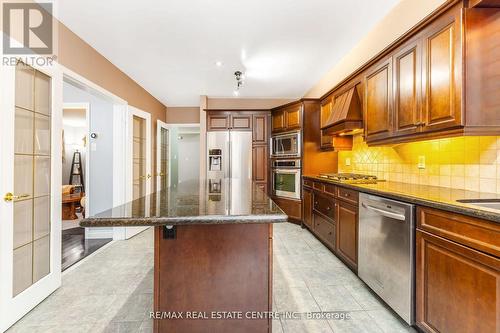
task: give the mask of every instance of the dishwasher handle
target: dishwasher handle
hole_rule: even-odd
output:
[[[366,205],[365,203],[362,203],[362,206],[367,209],[372,210],[386,217],[398,220],[399,221],[403,221],[403,223],[406,219],[406,216],[401,214],[399,214],[381,209],[370,205]]]

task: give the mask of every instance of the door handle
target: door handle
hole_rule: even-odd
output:
[[[381,215],[394,219],[401,221],[405,221],[406,219],[405,215],[395,213],[383,210],[370,205],[365,205],[363,202],[362,206],[367,209],[372,210],[380,214]]]
[[[10,192],[9,192],[5,194],[4,199],[7,202],[24,198],[27,198],[31,196],[29,194],[25,194],[19,195],[17,196]]]

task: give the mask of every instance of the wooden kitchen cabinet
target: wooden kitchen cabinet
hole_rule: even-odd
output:
[[[302,125],[302,102],[298,101],[293,103],[282,106],[272,110],[272,119],[271,121],[272,125],[271,132],[281,132],[298,129],[301,129]]]
[[[452,128],[462,126],[462,98],[461,94],[462,88],[462,57],[460,11],[452,11],[444,15],[424,29],[423,44],[423,62],[424,70],[422,71],[424,88],[423,127],[422,131],[426,132]]]
[[[313,215],[314,226],[313,229],[316,236],[320,238],[325,244],[333,250],[335,247],[335,225],[330,221],[318,213],[314,212]]]
[[[253,181],[258,182],[267,182],[267,170],[268,170],[267,166],[268,162],[267,158],[268,154],[268,149],[267,145],[261,145],[259,146],[255,146],[252,148],[253,158],[252,157],[253,163],[252,169],[253,177]]]
[[[313,201],[313,195],[312,190],[306,187],[303,187],[303,220],[302,220],[305,225],[309,228],[313,228],[313,218],[312,213],[313,205],[312,207]]]
[[[336,244],[335,251],[353,270],[357,270],[358,244],[358,207],[339,200],[337,206],[336,233]]]
[[[421,117],[421,64],[422,50],[420,40],[412,40],[406,44],[401,49],[397,50],[393,58],[394,69],[393,73],[394,91],[394,104],[393,115],[394,127],[392,136],[402,136],[417,133],[423,124]]]
[[[500,322],[497,317],[500,312],[500,259],[423,231],[417,230],[416,237],[417,246],[416,263],[416,318],[417,324],[424,332],[457,333],[482,332],[487,333],[500,331]]]
[[[264,114],[265,115],[254,115],[253,118],[253,143],[256,144],[267,144],[268,142],[268,115]]]
[[[322,100],[321,104],[320,115],[320,128],[322,128],[330,117],[332,110],[333,103],[333,99],[332,94],[326,98]],[[334,149],[333,144],[333,137],[330,135],[324,134],[324,130],[320,130],[320,148],[326,150],[330,149]]]
[[[252,115],[243,115],[237,114],[235,115],[231,115],[231,129],[236,130],[242,131],[243,130],[252,130]]]
[[[272,112],[272,132],[276,132],[285,130],[286,129],[285,118],[285,114],[284,110],[277,110]]]
[[[230,128],[230,116],[229,114],[221,113],[217,113],[213,112],[215,113],[208,113],[207,116],[207,130],[210,131],[215,131],[226,130]]]
[[[392,59],[390,57],[382,61],[367,72],[365,79],[364,121],[365,127],[365,137],[368,142],[388,138],[392,132]]]

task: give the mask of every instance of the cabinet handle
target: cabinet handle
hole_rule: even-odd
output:
[[[425,122],[418,122],[414,125],[417,126],[425,126]]]

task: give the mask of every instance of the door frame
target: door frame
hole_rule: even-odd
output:
[[[161,169],[161,130],[165,128],[168,132],[168,140],[170,140],[170,129],[168,128],[168,124],[160,120],[157,120],[157,125],[156,148],[156,174],[155,172],[156,180],[156,191],[161,188],[161,175],[160,177]],[[170,163],[170,152],[167,147],[167,151],[168,154],[167,159]],[[170,183],[170,173],[168,173],[167,188]],[[170,142],[168,142],[167,146],[168,147]]]
[[[133,200],[133,117],[136,116],[146,121],[146,174],[151,177],[146,179],[146,195],[151,194],[152,190],[152,170],[151,155],[152,151],[151,120],[151,114],[132,106],[128,105],[128,109],[126,125],[127,129],[126,150],[126,178],[125,182],[126,202],[129,202]],[[128,239],[143,231],[149,227],[120,227],[123,228],[119,239]],[[146,197],[145,207],[146,212],[150,212],[147,207],[150,205],[150,198]]]
[[[169,144],[168,155],[169,166],[168,179],[168,185],[170,188],[171,182],[171,169],[170,171],[171,165],[171,157],[172,159],[170,145],[172,141],[172,133],[171,129],[175,128],[192,127],[198,128],[200,136],[200,138],[202,134],[201,131],[201,127],[200,123],[165,123],[166,127],[169,131],[169,141],[168,146]],[[200,162],[201,160],[202,152],[202,148],[200,145]],[[201,168],[201,162],[200,164],[200,170]]]
[[[83,102],[81,103],[65,103],[63,100],[62,115],[62,120],[64,120],[64,109],[85,109],[86,117],[86,130],[87,140],[85,148],[85,173],[84,177],[85,185],[85,209],[88,213],[90,210],[90,182],[90,139],[89,141],[90,135],[90,103]],[[64,99],[64,93],[63,96]]]
[[[0,140],[0,193],[2,197],[0,201],[0,230],[0,311],[0,331],[2,332],[6,330],[40,303],[54,291],[61,286],[61,224],[61,185],[62,155],[61,146],[62,138],[60,134],[62,130],[62,74],[60,66],[55,62],[50,66],[41,66],[29,63],[31,67],[51,77],[51,136],[50,197],[50,273],[16,296],[12,298],[13,258],[13,232],[13,204],[3,201],[3,193],[12,192],[14,180],[13,173],[13,144],[15,108],[15,66],[0,65],[0,106],[2,110],[2,120],[0,124],[0,132],[11,138],[7,140]],[[1,235],[9,235],[3,239]],[[12,221],[12,223],[5,223],[5,221]]]

